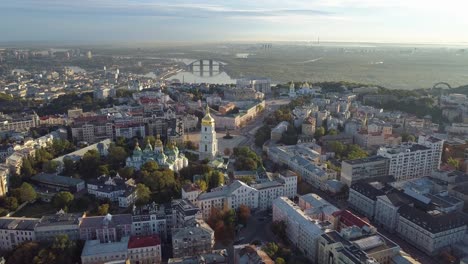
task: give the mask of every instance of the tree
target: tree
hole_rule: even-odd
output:
[[[11,255],[7,259],[7,264],[28,264],[33,263],[33,261],[34,257],[38,254],[40,250],[40,246],[39,243],[35,242],[25,242],[16,247],[13,251]]]
[[[125,179],[132,178],[134,174],[134,169],[131,167],[123,167],[125,168],[121,168],[118,172],[121,177]]]
[[[38,255],[34,257],[33,262],[35,264],[46,264],[55,263],[57,257],[52,251],[45,249],[41,249]]]
[[[206,181],[202,180],[198,180],[194,183],[196,183],[202,192],[205,192],[206,191],[208,187]]]
[[[66,156],[63,160],[63,165],[64,169],[62,173],[65,175],[70,176],[75,172],[76,168],[75,163],[71,158],[67,157]]]
[[[279,248],[277,244],[273,242],[270,242],[266,244],[262,249],[270,258],[274,258],[274,257],[277,253]]]
[[[82,159],[81,159],[79,168],[80,172],[80,173],[83,177],[88,179],[91,178],[95,178],[101,175],[99,175],[98,167],[99,167],[101,162],[101,158],[99,153],[98,151],[93,149],[94,150],[90,150],[84,154]]]
[[[22,183],[20,187],[21,188],[19,188],[13,190],[13,194],[21,203],[25,202],[29,202],[35,200],[37,196],[37,194],[33,187],[30,184],[26,183]]]
[[[275,264],[286,264],[286,262],[283,258],[279,257],[277,259],[276,257]]]
[[[142,165],[140,170],[142,171],[146,171],[150,173],[156,172],[157,171],[159,167],[157,162],[153,160],[150,160]]]
[[[15,211],[17,209],[18,205],[18,200],[14,197],[6,197],[2,202],[2,206],[10,211]]]
[[[74,199],[74,195],[72,193],[65,191],[61,191],[54,196],[52,202],[55,208],[59,209],[68,208],[68,207]]]
[[[298,136],[298,134],[295,127],[293,127],[295,126],[290,124],[287,129],[285,133],[283,133],[281,140],[284,144],[289,145],[293,145],[297,144]]]
[[[330,129],[327,134],[330,135],[338,135],[338,132],[334,129]]]
[[[231,149],[229,148],[225,148],[224,151],[224,155],[226,156],[230,156],[231,154]]]
[[[190,141],[186,141],[185,143],[185,147],[190,150],[196,150],[198,149],[196,145],[196,144],[189,140]]]
[[[43,171],[47,173],[56,173],[59,166],[59,165],[58,161],[51,160],[44,163],[43,164]]]
[[[24,177],[28,178],[34,175],[35,173],[35,171],[32,166],[31,162],[29,158],[24,158],[23,161],[21,169],[21,176]]]
[[[99,176],[100,175],[109,175],[109,169],[107,164],[105,165],[99,165],[97,171]]]
[[[458,169],[460,164],[458,160],[454,159],[453,157],[449,157],[447,161],[447,165],[448,164],[452,167],[456,169]]]
[[[209,179],[209,187],[210,189],[218,187],[224,184],[224,175],[222,172],[218,171],[213,171],[210,176]]]
[[[286,241],[286,223],[283,221],[276,221],[272,223],[271,228],[272,232],[278,236],[278,237],[284,241]]]
[[[271,139],[271,129],[268,125],[264,125],[256,131],[255,136],[255,145],[259,147],[262,147],[265,142]]]
[[[318,127],[315,132],[314,137],[317,139],[325,135],[325,129],[322,127]]]
[[[346,146],[340,142],[338,141],[331,141],[329,147],[330,145],[330,148],[335,154],[338,158],[341,158],[344,153],[346,149]]]
[[[238,216],[239,222],[244,225],[246,225],[251,214],[250,208],[248,206],[241,204],[239,207]]]
[[[98,215],[107,215],[109,211],[109,204],[103,204],[99,206],[98,209]]]
[[[109,147],[109,152],[107,157],[109,164],[113,169],[117,169],[123,165],[127,156],[127,154],[126,149],[120,146],[111,145],[110,149]]]
[[[407,133],[403,133],[401,134],[402,138],[402,141],[405,142],[415,142],[416,139],[415,136]]]
[[[139,183],[140,184],[137,184],[136,188],[137,202],[136,200],[137,205],[144,205],[149,203],[151,198],[151,192],[149,188],[143,184]]]

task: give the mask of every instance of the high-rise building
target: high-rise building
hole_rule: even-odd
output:
[[[383,147],[378,150],[377,154],[390,159],[389,171],[389,175],[394,176],[397,181],[407,180],[424,176],[431,175],[432,172],[437,170],[440,166],[443,144],[444,141],[431,136],[429,137],[420,136],[417,145],[416,143],[408,142],[395,147]]]
[[[199,160],[203,160],[207,158],[209,159],[213,159],[217,156],[218,148],[215,128],[215,120],[210,114],[209,110],[209,106],[207,104],[206,111],[206,116],[202,119],[200,139],[199,148]]]

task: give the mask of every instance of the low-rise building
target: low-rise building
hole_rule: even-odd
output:
[[[45,241],[52,240],[58,235],[68,235],[70,240],[78,240],[80,236],[79,235],[79,230],[80,220],[85,215],[81,214],[64,213],[61,209],[60,211],[53,215],[48,215],[41,218],[37,224],[34,229],[36,240],[41,241]]]
[[[130,236],[132,229],[132,216],[129,214],[114,215],[108,214],[105,216],[101,216],[83,217],[81,221],[79,229],[80,235],[80,239],[85,240],[98,240],[102,243],[115,242],[119,241],[124,236]]]
[[[80,179],[63,176],[58,175],[54,174],[40,173],[35,175],[30,179],[38,185],[55,191],[67,191],[73,193],[79,192],[85,189],[85,182]]]
[[[228,264],[229,262],[228,254],[226,249],[222,249],[220,250],[212,250],[211,252],[207,253],[199,254],[195,256],[186,257],[178,258],[169,258],[168,263],[171,264]]]
[[[40,220],[36,218],[12,217],[0,217],[0,250],[12,250],[17,246],[28,241],[33,241],[36,239],[34,229]]]
[[[195,203],[197,198],[200,194],[202,191],[198,185],[193,183],[189,184],[187,184],[182,187],[182,199],[186,199],[193,203]]]
[[[392,264],[392,258],[399,254],[400,248],[397,244],[380,234],[364,234],[356,227],[343,230],[340,233],[336,231],[331,231],[324,234],[319,238],[318,249],[318,263],[322,263],[337,264],[341,263],[388,264]]]
[[[243,245],[235,245],[234,248],[234,263],[239,264],[274,264],[275,262],[262,250],[258,247],[254,245],[245,244]]]
[[[223,186],[217,189],[210,192],[200,194],[197,199],[197,206],[201,209],[204,219],[206,219],[210,216],[212,209],[217,209],[221,210],[226,209],[232,209],[237,210],[241,205],[245,205],[251,209],[255,209],[259,207],[259,192],[255,188],[251,187],[244,183],[238,180],[237,180],[227,186]]]
[[[113,263],[113,262],[124,263],[128,258],[128,249],[129,237],[123,237],[121,241],[109,243],[102,243],[98,240],[90,240],[86,241],[82,251],[81,258],[81,264],[90,264]]]
[[[122,179],[118,173],[115,177],[107,176],[101,176],[96,179],[92,179],[87,182],[87,192],[90,194],[95,196],[99,199],[108,199],[113,202],[117,202],[119,206],[125,208],[130,206],[134,204],[136,200],[136,189],[133,182],[133,179],[127,180]]]
[[[156,235],[151,235],[147,236],[133,236],[129,238],[128,245],[128,260],[130,260],[130,264],[157,264],[161,263],[162,254],[161,251],[161,242],[160,238]]]
[[[214,231],[202,220],[196,220],[192,226],[187,226],[182,228],[178,228],[173,230],[172,239],[173,257],[175,258],[188,257],[211,252],[214,245]]]

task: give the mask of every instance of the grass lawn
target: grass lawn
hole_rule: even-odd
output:
[[[53,206],[51,203],[47,203],[38,201],[33,204],[29,204],[24,207],[13,215],[13,216],[18,217],[32,217],[39,218],[43,216],[44,215],[55,214],[57,211]]]

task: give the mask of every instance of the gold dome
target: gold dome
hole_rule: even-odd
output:
[[[206,110],[206,114],[204,118],[202,120],[202,125],[206,125],[210,126],[214,125],[215,120],[214,119],[210,114],[209,107],[207,104]]]
[[[160,137],[158,133],[157,138],[155,142],[155,147],[162,147],[163,145],[163,143],[160,139]]]

